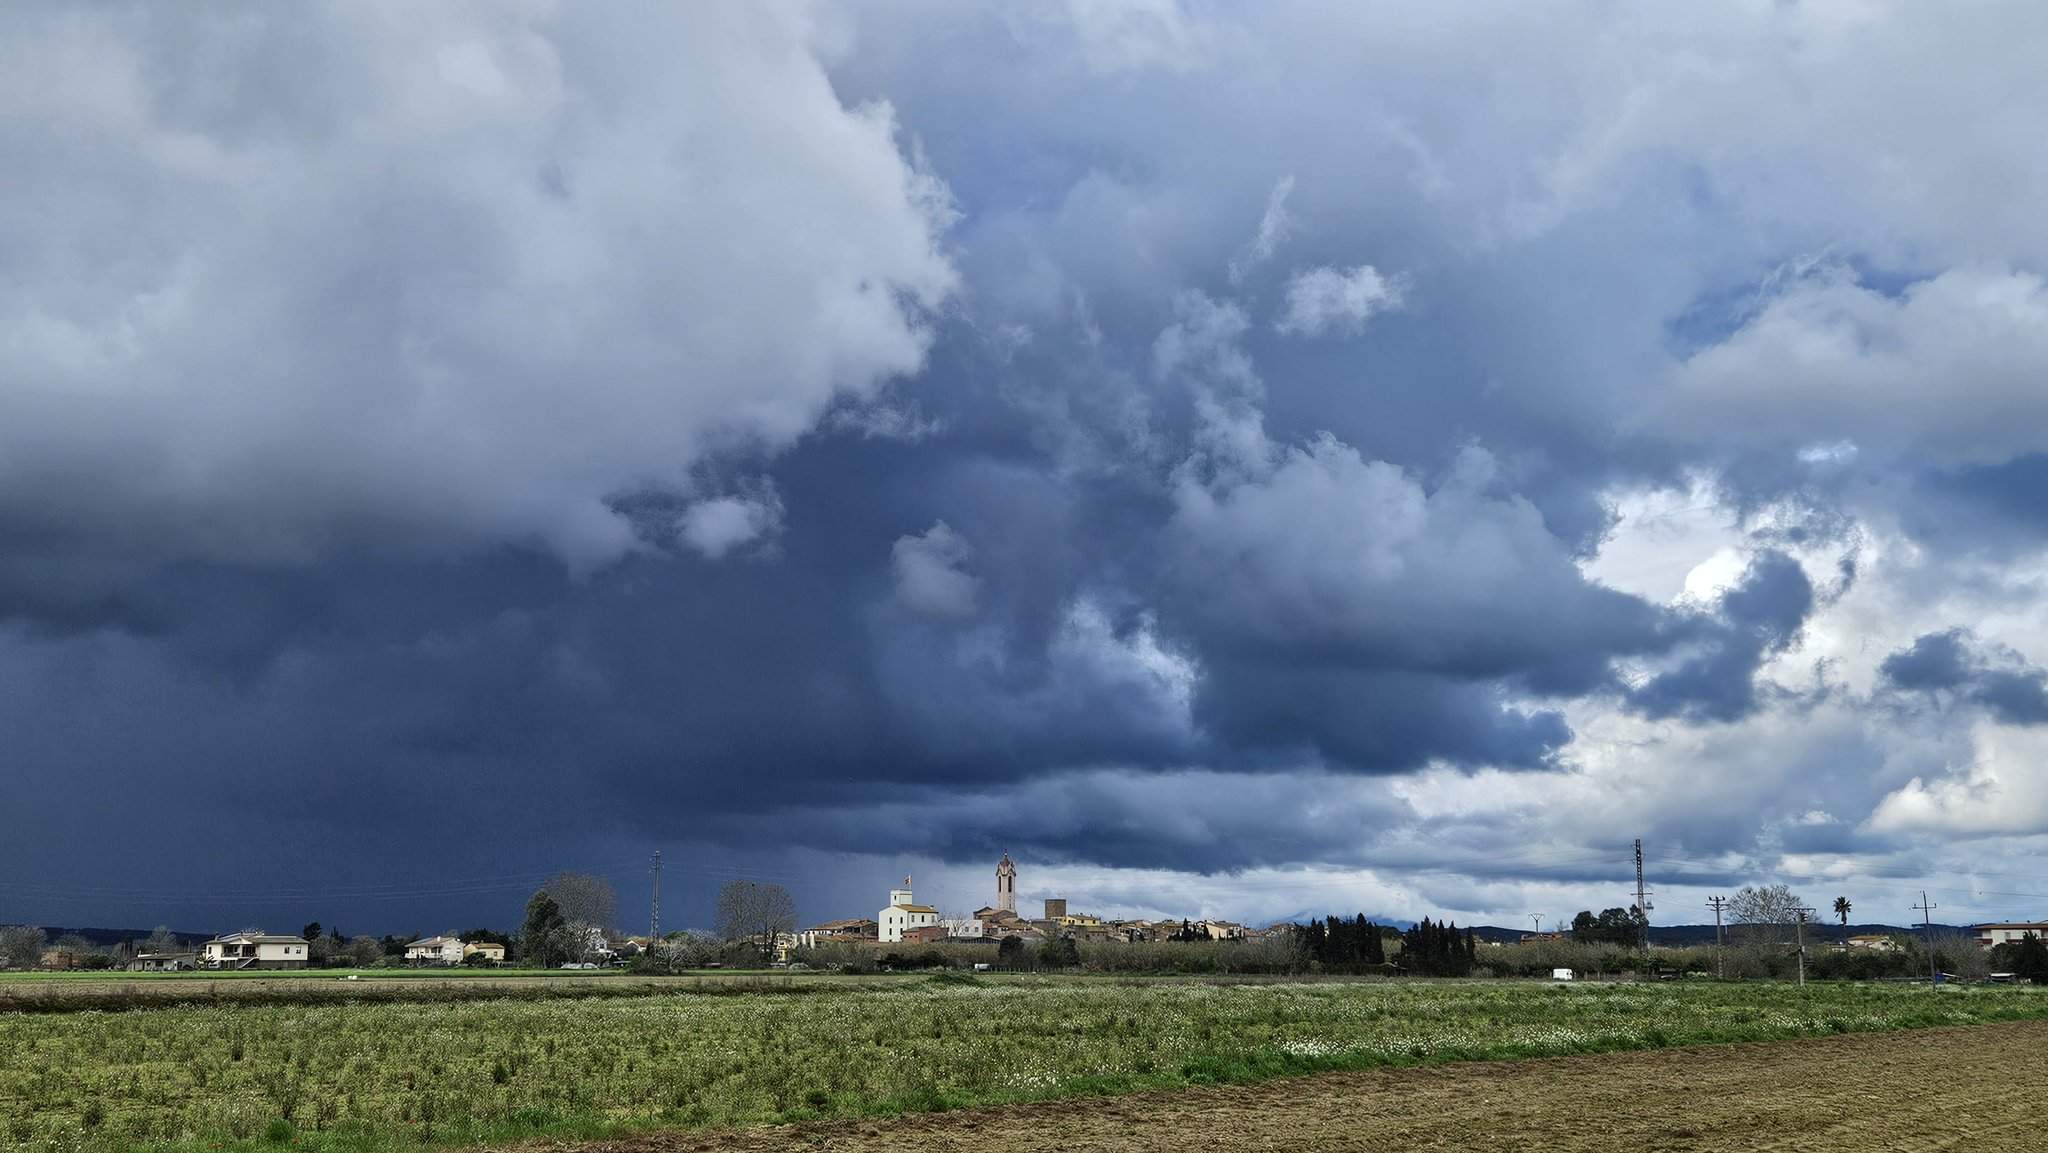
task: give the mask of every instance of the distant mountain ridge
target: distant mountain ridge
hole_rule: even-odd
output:
[[[97,946],[106,947],[128,942],[139,942],[148,938],[155,932],[154,928],[135,929],[130,928],[82,927],[37,926],[43,930],[47,940],[53,942],[61,937],[76,935]],[[212,939],[215,933],[172,930],[182,944],[197,945]]]
[[[1872,935],[1920,935],[1928,930],[1920,926],[1901,926],[1878,923],[1858,923],[1845,926],[1838,923],[1810,922],[1805,929],[1810,941],[1839,942],[1851,936]],[[1716,926],[1709,923],[1671,926],[1651,924],[1650,937],[1653,944],[1675,946],[1713,944],[1716,938]],[[1478,940],[1508,943],[1518,942],[1532,930],[1483,925],[1471,927]],[[1942,934],[1966,932],[1965,926],[1936,923],[1930,927],[1933,932]],[[1735,926],[1723,925],[1724,933]]]
[[[1823,942],[1840,942],[1851,936],[1870,935],[1919,935],[1928,930],[1919,925],[1903,926],[1879,923],[1857,923],[1844,926],[1835,921],[1808,923],[1806,930],[1809,940]],[[1672,946],[1711,944],[1717,939],[1713,923],[1676,925],[1650,925],[1650,936],[1653,944]],[[1469,928],[1479,941],[1514,944],[1530,934],[1532,929],[1489,925],[1459,925],[1460,931]],[[1412,928],[1415,921],[1367,917],[1373,923],[1403,931]],[[1937,934],[1966,933],[1968,927],[1935,922],[1930,928]],[[1284,920],[1300,923],[1323,919],[1322,915],[1302,913]],[[1723,926],[1724,932],[1735,927],[1730,923]],[[1569,937],[1569,928],[1558,930]],[[1350,920],[1354,914],[1338,918]]]

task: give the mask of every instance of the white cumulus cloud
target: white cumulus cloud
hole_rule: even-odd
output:
[[[681,539],[706,557],[718,559],[735,550],[771,536],[781,528],[783,506],[777,494],[771,488],[757,494],[714,497],[692,503],[681,514],[678,525]]]
[[[838,400],[871,398],[891,378],[922,367],[929,315],[956,287],[940,238],[952,215],[942,186],[904,155],[889,106],[843,104],[813,51],[803,4],[748,1],[606,11],[530,4],[417,6],[344,3],[182,11],[171,26],[122,7],[10,9],[0,51],[0,408],[0,531],[84,572],[101,552],[130,568],[187,559],[300,564],[357,538],[403,536],[435,549],[506,540],[539,543],[585,568],[634,547],[632,529],[607,498],[647,487],[687,491],[691,465],[732,446],[775,451],[810,429]],[[713,502],[692,515],[688,538],[716,551],[759,516]]]
[[[1361,265],[1346,271],[1324,266],[1297,273],[1288,285],[1283,313],[1274,326],[1282,334],[1309,336],[1332,334],[1346,335],[1358,333],[1372,316],[1402,307],[1404,290],[1398,278],[1385,277],[1371,265]]]
[[[963,617],[974,614],[980,582],[966,567],[973,554],[972,546],[942,519],[922,534],[901,536],[891,548],[897,600],[914,610],[936,616]]]

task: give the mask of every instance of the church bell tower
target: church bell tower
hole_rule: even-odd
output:
[[[1014,913],[1016,909],[1016,867],[1005,852],[998,865],[996,871],[996,898],[994,904],[996,909]]]

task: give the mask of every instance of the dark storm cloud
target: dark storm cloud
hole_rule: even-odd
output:
[[[1913,644],[1886,657],[1879,668],[1889,686],[1904,692],[1946,697],[1979,706],[2004,723],[2020,725],[2048,724],[2048,673],[2007,647],[1981,641],[1965,628],[1921,635]]]
[[[2048,536],[2048,453],[2034,452],[1995,464],[1926,471],[1911,482],[1901,498],[1901,519],[1917,538],[1943,550],[2003,556],[2023,555],[2037,549]]]
[[[1687,751],[1746,787],[1623,816],[1668,840],[1733,849],[1786,822],[1785,845],[1837,849],[1879,791],[1922,764],[1854,725],[1802,737],[1768,729],[1781,689],[1758,679],[1828,600],[1800,567],[1874,518],[1971,545],[2037,529],[2047,232],[1990,190],[2048,183],[1964,92],[1891,88],[1933,58],[2025,40],[1951,17],[1831,24],[1805,8],[1629,22],[1528,13],[1159,7],[1134,22],[1089,7],[812,10],[794,3],[545,15],[452,9],[400,20],[354,5],[243,19],[17,6],[1,43],[0,215],[0,672],[11,797],[41,818],[0,846],[0,876],[43,875],[95,839],[107,878],[230,826],[278,826],[305,845],[298,872],[402,880],[407,850],[460,829],[472,870],[527,873],[682,837],[738,854],[771,842],[973,859],[1007,847],[1081,864],[1206,870],[1369,860],[1496,879],[1569,875],[1573,867],[1416,848],[1539,835],[1527,814],[1433,817],[1392,790],[1429,772],[1511,780],[1524,806],[1632,760],[1630,731],[1586,757],[1574,724],[1674,720],[1759,746]],[[1616,492],[1688,488],[1701,472],[1748,525],[1749,570],[1710,606],[1671,608],[1585,574],[1616,526]],[[1961,633],[1928,637],[1884,666],[1897,692],[1956,692],[2005,720],[2037,717],[2040,671]],[[2033,60],[1992,55],[1981,70],[2021,126],[2036,112]],[[232,863],[211,860],[192,883],[235,889]]]
[[[1716,614],[1681,626],[1686,635],[1677,664],[1628,692],[1629,705],[1650,718],[1682,717],[1699,721],[1731,722],[1752,714],[1761,704],[1755,676],[1761,663],[1793,642],[1815,602],[1814,588],[1800,565],[1786,554],[1767,550],[1754,558],[1739,582],[1720,596]]]

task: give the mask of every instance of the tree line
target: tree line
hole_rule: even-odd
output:
[[[1328,916],[1319,921],[1312,921],[1296,929],[1308,958],[1329,970],[1357,969],[1369,966],[1382,966],[1387,962],[1384,931],[1361,913],[1349,920]]]

